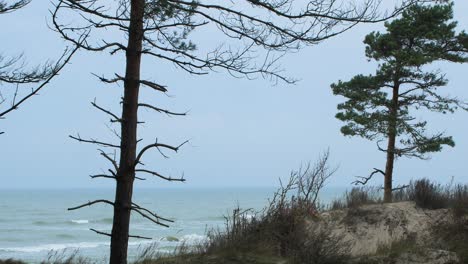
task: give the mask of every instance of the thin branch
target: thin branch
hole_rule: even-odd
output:
[[[112,234],[111,234],[104,232],[96,230],[97,229],[90,228],[90,230],[98,234],[107,236],[112,237]],[[132,238],[145,239],[150,240],[153,238],[140,236],[134,235],[130,235],[127,237]]]
[[[15,101],[10,107],[2,112],[0,112],[0,117],[2,117],[14,110],[15,110],[27,100],[31,97],[35,95],[49,83],[55,76],[59,75],[60,71],[64,68],[66,64],[68,64],[71,58],[75,53],[78,49],[77,45],[67,56],[68,50],[69,49],[66,49],[54,67],[54,70],[50,76],[42,83],[37,87],[32,89],[31,92],[16,102],[16,99]]]
[[[147,237],[134,235],[130,235],[127,237],[131,238],[144,239],[148,240],[152,240],[152,238],[151,237]]]
[[[165,227],[169,227],[169,225],[163,223],[158,221],[158,220],[153,218],[145,213],[141,211],[140,210],[140,209],[133,207],[130,209],[136,212],[142,216],[143,217],[149,220],[154,223]]]
[[[379,173],[385,176],[385,172],[379,169],[375,168],[374,169],[374,170],[368,177],[356,176],[357,180],[354,181],[350,184],[359,185],[357,184],[366,185],[368,181],[372,179],[373,176],[377,173]]]
[[[182,116],[186,116],[187,114],[187,112],[181,113],[172,112],[168,110],[159,108],[145,103],[140,103],[139,102],[138,107],[144,107],[149,108],[158,112],[167,114],[168,115]]]
[[[78,133],[77,137],[70,135],[68,136],[71,138],[80,142],[88,143],[92,144],[96,144],[101,146],[106,147],[120,148],[120,146],[104,142],[95,140],[96,139],[82,139]]]
[[[155,90],[163,92],[167,92],[167,90],[166,86],[160,85],[150,81],[144,80],[139,80],[139,83],[147,86]]]
[[[151,211],[145,208],[140,206],[137,204],[133,202],[132,201],[132,205],[137,209],[145,211],[153,216],[158,219],[172,223],[174,223],[174,220],[173,220],[166,218],[162,217]]]
[[[141,158],[146,151],[152,148],[156,148],[163,156],[163,157],[168,158],[160,149],[160,148],[164,148],[172,150],[176,152],[178,151],[180,147],[189,142],[188,140],[185,141],[179,145],[175,147],[170,145],[158,143],[156,138],[156,142],[153,144],[148,145],[142,149],[136,157],[135,166],[140,162]]]
[[[103,108],[96,104],[96,98],[92,103],[91,101],[92,106],[111,116],[112,117],[114,118],[109,121],[114,122],[120,122],[123,120],[117,116],[110,111]]]
[[[99,79],[101,81],[105,83],[109,83],[109,84],[118,82],[119,81],[124,81],[124,78],[116,74],[115,73],[116,77],[117,78],[112,79],[108,79],[104,77],[100,76],[99,76],[96,74],[92,73],[92,75],[93,75]]]
[[[119,168],[117,163],[114,158],[113,160],[107,153],[106,154],[103,150],[99,150],[101,155],[109,161],[111,162],[114,167],[115,171],[118,172],[119,170]]]
[[[112,237],[112,235],[111,234],[96,230],[97,229],[90,228],[89,230],[93,231],[98,234],[107,236]]]
[[[156,172],[144,169],[136,169],[135,172],[141,172],[153,175],[154,176],[156,176],[167,181],[175,181],[184,182],[187,180],[183,178],[183,175],[181,178],[177,178],[167,177],[160,174]]]
[[[116,180],[115,179],[117,178],[114,176],[102,174],[98,174],[96,175],[90,175],[89,174],[90,178],[94,179],[95,178],[108,178]]]
[[[394,188],[390,191],[393,191],[391,192],[401,190],[405,189],[409,187],[409,185],[401,185],[403,186],[399,186],[395,188]]]
[[[90,202],[74,207],[66,209],[70,211],[72,210],[76,210],[79,209],[83,207],[90,206],[97,203],[104,203],[109,204],[113,206],[114,206],[114,203],[108,200],[100,199],[99,200],[89,201]]]

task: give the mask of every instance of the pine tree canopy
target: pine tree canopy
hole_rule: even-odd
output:
[[[406,10],[401,17],[385,24],[386,33],[372,32],[366,36],[364,42],[366,46],[365,53],[368,58],[380,62],[375,75],[358,75],[345,82],[341,81],[331,85],[334,94],[344,96],[346,101],[338,105],[337,118],[346,123],[340,130],[345,136],[359,136],[367,139],[380,141],[394,134],[400,144],[396,146],[393,155],[426,158],[427,153],[441,151],[443,145],[454,146],[453,138],[440,133],[428,135],[426,129],[427,121],[419,120],[412,115],[414,111],[419,109],[442,113],[451,113],[460,108],[468,110],[467,104],[457,98],[441,95],[438,89],[447,85],[448,81],[439,70],[428,70],[427,66],[436,61],[446,61],[460,63],[468,63],[468,35],[463,31],[457,34],[456,30],[457,24],[453,19],[452,3],[440,5],[414,5]],[[379,150],[386,151],[379,146]]]

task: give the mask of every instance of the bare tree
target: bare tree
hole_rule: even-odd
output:
[[[26,101],[35,95],[51,81],[64,67],[69,61],[78,48],[77,46],[75,49],[66,49],[61,56],[56,62],[47,62],[42,65],[28,69],[22,55],[10,57],[7,57],[0,54],[0,119],[4,119],[6,115],[15,110]],[[31,0],[21,0],[8,4],[4,1],[0,1],[0,15],[15,11],[29,4]],[[0,134],[4,133],[2,130]]]
[[[81,142],[90,143],[114,150],[113,155],[100,149],[100,154],[111,163],[110,174],[92,176],[112,179],[116,181],[115,201],[98,200],[87,204],[104,203],[113,206],[114,214],[111,236],[110,263],[126,263],[130,217],[132,211],[162,226],[165,219],[135,204],[132,199],[134,181],[138,174],[146,174],[170,181],[184,181],[184,177],[176,178],[168,177],[154,170],[144,169],[142,160],[148,151],[156,150],[165,156],[162,150],[178,151],[183,144],[173,146],[156,141],[144,146],[138,146],[141,141],[137,139],[138,110],[144,108],[169,115],[185,115],[147,103],[141,102],[139,97],[140,87],[163,93],[168,92],[168,87],[141,76],[141,59],[144,55],[159,61],[168,61],[190,74],[202,75],[214,70],[224,70],[237,77],[254,78],[260,76],[293,84],[295,80],[284,76],[276,63],[287,51],[296,50],[305,45],[313,45],[346,31],[362,22],[379,22],[397,15],[415,0],[402,1],[398,7],[389,11],[379,13],[380,0],[364,0],[361,5],[353,1],[313,0],[300,3],[290,0],[248,0],[237,2],[229,1],[153,0],[110,1],[98,0],[59,0],[52,12],[52,22],[56,30],[64,39],[92,52],[108,52],[113,55],[125,54],[126,66],[123,73],[116,73],[111,78],[96,74],[100,81],[109,84],[123,84],[123,95],[120,114],[93,103],[94,107],[110,116],[112,123],[120,126],[119,143],[111,143],[77,137],[73,137]],[[199,52],[190,38],[190,33],[203,27],[217,28],[228,44],[221,45],[206,54]],[[102,38],[104,32],[124,33],[121,39]]]

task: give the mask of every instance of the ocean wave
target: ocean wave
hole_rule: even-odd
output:
[[[80,219],[76,220],[71,220],[72,223],[77,224],[88,224],[89,222],[89,220],[83,219]]]
[[[132,241],[127,244],[130,246],[142,246],[154,244],[156,244],[159,242],[156,240],[141,240],[139,241]]]
[[[209,239],[206,235],[193,234],[189,234],[181,237],[180,240],[181,242],[186,244],[189,245],[194,245],[199,244],[205,242]]]
[[[4,248],[0,248],[0,251],[7,252],[16,252],[31,253],[35,253],[45,251],[56,251],[68,249],[77,249],[92,248],[96,248],[102,246],[108,246],[110,242],[81,242],[77,243],[73,243],[55,244],[47,244],[35,246],[17,247]]]

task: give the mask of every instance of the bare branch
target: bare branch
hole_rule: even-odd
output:
[[[114,168],[118,175],[119,168],[117,163],[114,158],[113,160],[107,153],[106,154],[103,150],[99,150],[101,155],[109,161],[111,162],[114,167]],[[115,176],[117,177],[116,174]]]
[[[155,90],[163,92],[167,92],[167,90],[166,86],[160,85],[150,81],[144,80],[139,80],[139,84],[140,83],[149,87]]]
[[[94,102],[91,102],[92,106],[111,116],[112,117],[114,118],[109,121],[112,122],[121,122],[122,120],[121,118],[117,117],[118,116],[114,114],[108,110],[105,109],[96,104],[96,100],[95,98]]]
[[[139,209],[135,207],[133,207],[130,209],[136,212],[142,216],[143,217],[149,220],[154,223],[165,227],[169,227],[170,226],[161,222],[156,219],[155,219],[143,212]]]
[[[70,211],[72,210],[76,210],[79,209],[83,207],[90,206],[97,203],[105,203],[114,206],[114,203],[108,200],[100,199],[99,200],[89,201],[90,202],[74,207],[66,209]]]
[[[144,103],[140,103],[139,102],[138,107],[144,107],[149,108],[158,112],[167,114],[168,115],[182,116],[186,116],[187,114],[187,112],[181,113],[172,112],[165,109],[158,108],[148,104]]]
[[[114,176],[102,174],[98,174],[96,175],[90,175],[90,178],[94,179],[95,178],[108,178],[116,180],[115,179],[117,178]]]
[[[147,237],[134,235],[130,235],[127,237],[131,238],[144,239],[148,240],[152,240],[152,238],[151,237]]]
[[[137,209],[141,209],[139,210],[145,211],[153,216],[158,219],[162,219],[161,220],[173,223],[174,221],[170,219],[162,217],[151,211],[145,208],[144,208],[133,202],[132,201],[132,205]]]
[[[96,230],[96,229],[91,228],[88,230],[90,230],[98,234],[107,236],[112,237],[112,236],[111,234]]]
[[[116,77],[117,78],[112,79],[108,79],[101,76],[99,76],[96,74],[92,73],[92,75],[93,75],[99,79],[101,81],[105,83],[111,84],[112,83],[116,83],[120,81],[124,81],[124,78],[116,74],[115,73]]]
[[[148,145],[142,149],[136,157],[135,166],[140,162],[141,158],[146,151],[152,148],[156,148],[163,156],[163,157],[168,158],[160,149],[160,148],[164,148],[172,150],[176,152],[178,151],[180,147],[189,142],[188,140],[185,141],[179,145],[175,147],[170,145],[158,143],[156,138],[156,143],[155,143]]]
[[[80,142],[88,143],[92,144],[96,144],[105,147],[120,148],[120,146],[104,142],[98,141],[94,139],[82,139],[78,133],[77,137],[70,135],[68,136],[71,138]]]
[[[366,185],[368,181],[372,179],[373,176],[377,173],[379,173],[385,176],[385,172],[379,169],[375,168],[374,169],[374,170],[368,177],[356,176],[357,180],[354,181],[350,184],[359,185],[357,184]],[[359,180],[360,179],[362,180]]]
[[[175,181],[184,182],[187,180],[183,178],[183,175],[181,178],[177,178],[167,177],[160,174],[156,172],[144,169],[136,169],[135,172],[141,172],[153,175],[154,176],[156,176],[167,181]]]
[[[405,189],[409,187],[409,185],[401,185],[403,186],[399,186],[395,188],[392,188],[392,192],[395,191],[397,191]]]
[[[66,49],[54,67],[52,74],[37,87],[32,89],[30,93],[20,99],[20,100],[16,101],[16,94],[13,104],[8,108],[0,113],[0,117],[3,117],[10,112],[17,109],[21,105],[27,100],[38,93],[41,90],[56,76],[59,75],[60,71],[64,68],[66,64],[68,64],[70,60],[75,53],[78,49],[77,45],[70,53],[67,48]]]
[[[97,229],[90,228],[90,230],[98,234],[107,236],[112,237],[112,235],[108,233],[96,230]],[[153,238],[140,236],[134,235],[130,235],[127,237],[132,238],[145,239],[150,240]]]

